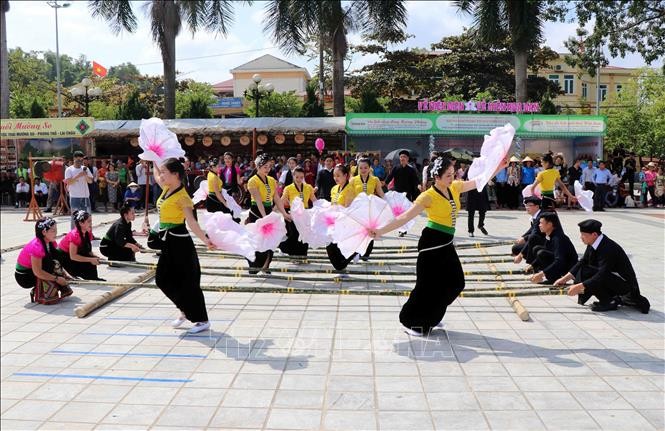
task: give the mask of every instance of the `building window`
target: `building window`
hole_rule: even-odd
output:
[[[600,101],[604,101],[606,99],[607,93],[607,85],[605,84],[601,84],[599,87],[599,95]]]
[[[581,88],[582,86],[582,98],[586,100],[588,97],[588,87],[587,83],[582,83]]]
[[[573,94],[574,92],[574,84],[573,86],[574,80],[574,75],[564,75],[564,90],[565,94]]]
[[[621,84],[617,84],[616,87],[616,93],[620,93],[622,89],[622,85]]]
[[[559,84],[559,75],[557,74],[550,74],[548,77],[549,80],[554,83]]]

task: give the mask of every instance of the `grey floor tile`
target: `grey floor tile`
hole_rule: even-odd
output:
[[[378,408],[381,410],[405,410],[403,411],[429,410],[429,406],[424,393],[408,392],[378,392]]]
[[[433,424],[430,412],[406,411],[378,411],[379,428],[382,430],[429,430],[433,429]]]
[[[475,395],[471,392],[457,391],[459,392],[441,392],[425,393],[432,410],[479,410],[480,408]]]
[[[310,391],[288,390],[277,390],[272,406],[276,408],[303,408],[320,409],[323,407],[324,393],[323,391]]]
[[[647,431],[655,429],[654,426],[635,410],[590,410],[589,413],[603,429],[616,429],[624,431],[633,430]]]
[[[326,408],[333,410],[371,410],[375,409],[375,396],[373,392],[347,392],[329,391],[326,396]]]
[[[119,404],[102,420],[102,424],[120,424],[127,428],[128,424],[132,427],[139,426],[149,426],[158,418],[163,408],[161,407],[143,405],[127,404]]]
[[[215,428],[229,429],[233,428],[258,429],[262,428],[268,413],[268,408],[239,408],[235,407],[231,408],[223,407],[218,409],[218,410],[210,423],[210,427]]]
[[[3,419],[15,420],[38,421],[44,421],[48,419],[65,405],[65,402],[53,401],[38,401],[22,400],[14,405],[5,412],[2,416]]]
[[[318,410],[278,409],[272,409],[268,418],[267,427],[271,428],[288,429],[317,429],[320,425],[322,412]]]
[[[72,422],[99,423],[116,405],[112,403],[77,402],[69,402],[69,403],[49,419],[50,421],[61,422]]]
[[[518,392],[475,392],[475,396],[476,396],[480,405],[483,410],[499,410],[503,411],[522,410],[531,410],[531,406],[527,402],[523,395]]]
[[[215,407],[181,406],[170,406],[164,410],[156,423],[157,426],[163,425],[168,426],[194,428],[201,428],[206,427],[215,413],[216,409]]]
[[[545,426],[534,411],[486,411],[485,414],[491,428],[499,430],[544,430]]]
[[[349,411],[329,410],[325,415],[323,425],[323,429],[332,431],[339,430],[351,430],[351,429],[360,431],[377,429],[376,417],[374,411]]]
[[[581,409],[583,408],[570,393],[566,392],[522,392],[534,409],[539,410],[568,410]]]
[[[262,407],[266,408],[269,407],[274,396],[274,390],[246,389],[228,389],[222,404],[223,407]]]
[[[432,415],[435,423],[435,429],[440,430],[448,430],[452,431],[465,430],[471,431],[482,430],[488,430],[489,428],[482,411],[475,410],[477,411],[432,411]]]
[[[593,430],[600,429],[599,425],[590,415],[583,411],[577,410],[546,410],[542,411],[536,411],[546,426],[548,430]]]

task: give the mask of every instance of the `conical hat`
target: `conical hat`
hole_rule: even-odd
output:
[[[517,157],[513,155],[509,160],[509,162],[520,162],[520,161]]]
[[[527,156],[521,161],[524,162],[533,162],[534,160],[528,156]]]

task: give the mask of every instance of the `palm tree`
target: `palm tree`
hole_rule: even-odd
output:
[[[165,118],[175,118],[176,64],[175,40],[181,29],[184,20],[193,33],[202,28],[208,31],[215,32],[226,36],[228,29],[228,25],[232,23],[233,18],[234,2],[230,0],[149,0],[146,5],[151,22],[152,38],[160,47],[163,62],[164,74],[165,106]],[[134,32],[137,27],[137,21],[130,0],[91,0],[88,5],[93,17],[100,17],[109,23],[113,32],[117,34],[124,30]],[[250,4],[252,2],[248,0],[242,3]]]
[[[347,32],[359,31],[365,34],[385,34],[393,32],[404,27],[406,23],[406,9],[404,0],[356,0],[343,5],[341,0],[315,0],[311,1],[293,0],[271,0],[266,7],[265,30],[270,33],[277,44],[287,53],[296,52],[304,54],[306,42],[311,39],[317,39],[320,53],[320,70],[322,70],[323,48],[329,46],[332,52],[333,74],[332,82],[333,98],[333,111],[335,116],[344,116],[344,60],[348,52]]]
[[[461,11],[473,15],[474,19],[473,29],[480,43],[494,45],[504,37],[509,35],[511,48],[514,56],[515,91],[516,102],[527,102],[527,58],[530,50],[538,47],[543,37],[542,27],[545,19],[544,15],[546,10],[545,0],[457,0],[457,6]]]
[[[6,14],[9,10],[9,0],[0,0],[0,53],[1,57],[0,62],[0,118],[9,118],[9,86],[8,63],[8,52],[6,28]]]

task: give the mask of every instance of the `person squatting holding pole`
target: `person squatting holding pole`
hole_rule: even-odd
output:
[[[37,221],[34,228],[35,232],[35,237],[25,245],[19,254],[15,270],[15,281],[22,287],[26,289],[32,289],[30,292],[31,302],[48,305],[55,304],[74,293],[68,285],[68,279],[72,278],[61,268],[57,259],[58,255],[57,246],[55,239],[57,235],[57,223],[54,219],[46,217]]]
[[[448,306],[455,300],[465,287],[464,273],[453,243],[455,231],[455,225],[460,206],[460,195],[476,187],[475,178],[467,181],[454,180],[455,172],[454,163],[446,157],[439,157],[433,163],[430,172],[434,179],[433,186],[418,196],[414,203],[413,207],[382,228],[370,232],[371,236],[378,237],[398,228],[425,210],[429,221],[422,232],[418,245],[418,256],[416,266],[416,284],[400,313],[399,318],[407,333],[414,336],[421,336],[427,334],[435,327],[440,325]],[[497,171],[505,166],[505,162],[498,167]]]
[[[156,271],[156,283],[159,288],[176,306],[181,312],[180,316],[171,323],[174,328],[178,328],[188,320],[194,323],[187,333],[199,333],[210,328],[204,296],[200,286],[201,270],[194,243],[186,226],[209,248],[214,247],[195,219],[193,213],[193,203],[183,184],[185,172],[183,164],[177,159],[169,158],[164,161],[161,167],[154,164],[154,178],[163,190],[156,203],[159,213],[159,231],[156,238],[150,242],[150,247],[161,250]]]

